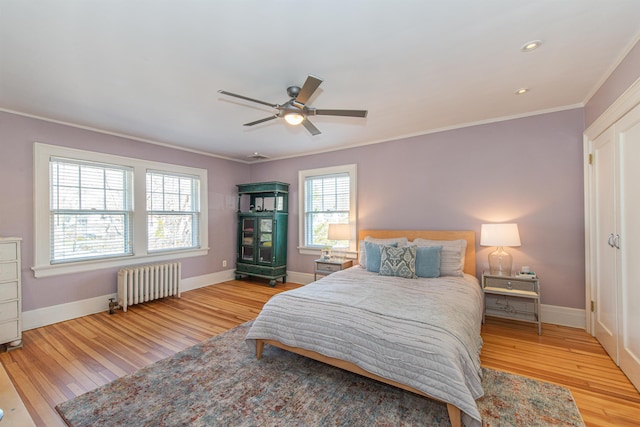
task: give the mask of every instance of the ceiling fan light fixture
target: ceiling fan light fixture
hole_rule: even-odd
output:
[[[314,116],[318,115],[329,116],[352,117],[363,118],[367,118],[367,110],[318,109],[306,107],[306,104],[318,88],[323,80],[310,74],[309,74],[302,87],[294,86],[287,87],[287,93],[291,99],[282,104],[274,104],[241,95],[221,90],[218,92],[226,95],[272,107],[278,111],[277,113],[272,116],[246,123],[242,126],[252,126],[256,125],[279,118],[284,118],[288,124],[295,126],[302,124],[305,129],[313,136],[321,134],[321,131],[312,123],[308,120],[308,116]]]
[[[304,119],[304,116],[300,114],[296,113],[287,113],[289,114],[285,114],[284,119],[291,125],[298,125],[302,123]]]

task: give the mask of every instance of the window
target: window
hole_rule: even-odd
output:
[[[356,165],[341,166],[301,171],[299,173],[299,186],[301,190],[300,205],[300,252],[306,254],[318,254],[323,247],[330,246],[342,247],[351,252],[356,252]],[[341,223],[351,224],[351,239],[343,241],[334,241],[328,240],[328,227],[329,223]]]
[[[200,226],[207,223],[207,202],[207,174],[206,170],[91,152],[36,143],[34,147],[35,189],[35,262],[33,267],[35,278],[110,267],[204,255],[208,252],[207,226]]]
[[[51,263],[107,257],[131,255],[132,251],[129,233],[131,216],[131,169],[101,164],[84,163],[66,159],[50,158],[50,193]]]
[[[180,248],[191,248],[198,247],[199,209],[199,181],[197,177],[176,175],[155,171],[148,171],[146,179],[147,189],[146,193],[147,205],[148,244],[149,252]]]

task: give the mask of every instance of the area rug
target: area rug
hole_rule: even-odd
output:
[[[91,426],[450,426],[445,405],[411,393],[266,345],[262,359],[258,361],[243,341],[250,323],[247,323],[57,406],[57,410],[67,424],[72,427]],[[570,391],[566,388],[490,369],[483,368],[483,382],[485,396],[477,401],[485,426],[584,426]]]

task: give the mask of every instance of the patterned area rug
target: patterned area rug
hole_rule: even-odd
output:
[[[393,387],[266,345],[262,360],[257,361],[243,340],[250,324],[245,324],[57,406],[57,410],[69,426],[388,426],[450,426],[445,405]],[[477,401],[485,426],[584,426],[583,422],[569,390],[563,387],[485,368],[483,372],[484,397]]]

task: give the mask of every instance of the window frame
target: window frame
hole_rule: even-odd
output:
[[[207,170],[185,166],[164,163],[71,148],[35,142],[34,147],[34,261],[32,269],[36,278],[53,276],[94,270],[98,268],[118,267],[149,262],[156,262],[204,255],[208,254],[208,231]],[[51,157],[66,158],[73,160],[129,167],[133,168],[133,212],[131,240],[132,255],[59,263],[52,264],[50,254],[51,246],[49,161]],[[190,175],[199,177],[200,215],[199,240],[200,246],[196,248],[169,250],[160,252],[148,251],[147,246],[146,179],[146,175],[148,170],[161,171],[171,174]]]
[[[333,175],[345,173],[349,175],[350,200],[349,203],[349,223],[351,226],[351,237],[349,241],[349,247],[346,253],[348,257],[357,257],[357,164],[348,164],[344,165],[304,170],[298,171],[298,189],[299,193],[298,208],[299,216],[298,220],[299,231],[298,233],[299,237],[298,248],[300,254],[320,256],[322,248],[315,246],[308,246],[305,241],[306,231],[306,215],[305,211],[306,189],[305,182],[307,178]]]
[[[147,169],[145,183],[148,189],[145,193],[146,201],[145,205],[146,209],[145,214],[147,218],[147,252],[155,254],[162,252],[193,249],[199,245],[199,230],[201,226],[200,220],[201,206],[199,193],[200,181],[197,176],[176,173],[172,172]],[[191,216],[191,241],[196,240],[197,244],[190,247],[178,249],[167,248],[155,249],[150,249],[149,245],[152,241],[149,237],[149,217],[158,215],[167,216]],[[167,210],[150,209],[149,202],[149,179],[150,175],[162,176],[164,183],[165,177],[171,177],[179,179],[188,179],[192,181],[190,194],[192,210],[182,210],[184,209],[165,211]],[[163,209],[165,199],[169,193],[163,192],[161,193],[152,191],[152,194],[162,194],[163,200]],[[178,196],[183,196],[182,190],[178,189]],[[153,205],[153,200],[150,204]]]
[[[110,215],[122,215],[123,220],[122,224],[123,230],[127,230],[125,237],[130,235],[131,223],[133,216],[133,190],[132,186],[133,178],[133,168],[102,162],[101,163],[82,160],[49,156],[49,190],[56,186],[58,191],[50,194],[49,213],[50,235],[56,235],[54,223],[59,222],[56,218],[68,216],[76,218]],[[121,210],[106,209],[106,205],[101,210],[94,207],[83,207],[83,190],[96,190],[95,182],[89,181],[86,186],[81,178],[83,166],[102,170],[103,174],[108,170],[117,170],[124,173],[122,184],[123,197]],[[89,255],[78,255],[74,257],[61,256],[53,260],[54,248],[50,247],[50,264],[64,264],[102,259],[132,256],[131,238],[121,240],[124,251],[119,253],[105,253]],[[59,206],[61,198],[64,199],[64,189],[70,188],[67,182],[60,185],[60,181],[64,181],[64,177],[68,175],[65,166],[75,165],[78,169],[77,186],[72,188],[77,189],[77,204],[75,208]],[[56,184],[50,180],[54,177],[53,167],[54,161],[57,165],[55,176],[59,178]],[[106,187],[102,186],[98,189],[105,193]],[[51,207],[55,199],[57,208]],[[59,249],[64,252],[63,244]]]

